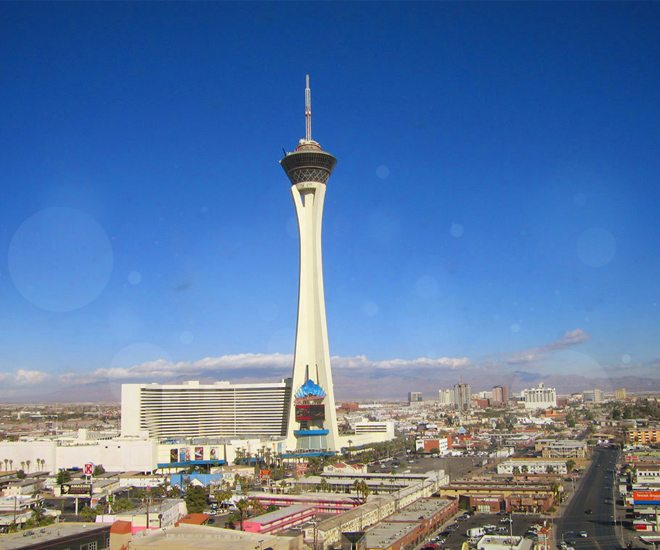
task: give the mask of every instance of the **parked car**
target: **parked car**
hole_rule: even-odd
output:
[[[583,538],[587,538],[588,537],[588,533],[585,531],[583,530],[579,532],[578,535]]]

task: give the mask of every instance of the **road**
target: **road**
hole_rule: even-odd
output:
[[[556,523],[556,534],[558,544],[563,539],[578,550],[620,550],[621,546],[615,532],[613,496],[613,476],[611,472],[615,470],[618,450],[611,448],[597,448],[594,452],[592,465],[584,475],[579,487],[561,518]],[[588,532],[588,537],[584,538],[577,536],[580,531]],[[591,515],[585,512],[591,510]]]

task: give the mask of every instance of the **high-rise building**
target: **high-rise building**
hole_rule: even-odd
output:
[[[471,403],[471,389],[470,384],[464,383],[461,383],[454,385],[454,407],[460,411],[465,411],[470,409]]]
[[[441,406],[450,406],[454,404],[453,397],[453,389],[439,389],[438,401]]]
[[[594,403],[601,403],[604,399],[603,391],[597,387],[592,390],[588,390],[583,392],[583,398],[585,402]]]
[[[619,401],[625,401],[627,397],[627,392],[625,388],[620,388],[615,390],[615,399]]]
[[[543,383],[539,383],[537,387],[529,389],[522,390],[521,395],[526,409],[534,409],[557,408],[557,403],[556,390],[553,388],[546,388]]]
[[[492,391],[492,403],[497,405],[506,404],[508,401],[508,386],[502,386],[498,385],[493,387],[491,391]]]
[[[409,403],[413,403],[422,402],[423,400],[423,396],[422,392],[421,392],[412,391],[408,393],[408,401]]]
[[[307,75],[305,93],[305,138],[300,140],[294,152],[287,152],[280,162],[291,183],[291,191],[297,216],[300,242],[299,250],[300,259],[298,309],[292,382],[293,394],[288,416],[287,447],[298,453],[338,450],[337,425],[330,360],[324,298],[321,237],[323,208],[327,182],[336,164],[335,157],[322,149],[320,144],[312,139],[311,122],[311,92]]]
[[[178,384],[123,384],[121,395],[121,431],[123,436],[135,436],[146,430],[152,438],[232,437],[239,438],[255,437],[276,438],[285,436],[287,427],[286,419],[291,396],[291,379],[286,379],[278,383],[238,384],[222,381],[211,384],[201,384],[196,380]]]

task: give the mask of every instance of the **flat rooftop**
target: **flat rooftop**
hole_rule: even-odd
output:
[[[224,550],[240,550],[271,547],[278,550],[290,547],[291,538],[260,533],[251,533],[235,530],[193,525],[182,525],[166,530],[152,531],[143,535],[134,536],[131,543],[131,548],[142,549],[171,550],[178,550],[192,548],[203,550],[216,550],[220,547]]]
[[[281,509],[270,512],[257,516],[249,518],[246,521],[262,524],[266,524],[284,519],[292,515],[298,514],[313,509],[314,505],[302,504],[295,504],[290,506],[281,508]]]
[[[366,538],[368,548],[388,548],[400,539],[413,530],[418,526],[418,522],[391,522],[386,520],[379,523],[373,528],[367,531]]]
[[[388,517],[386,521],[395,522],[411,522],[429,518],[450,505],[451,501],[444,499],[432,498],[434,499],[421,499]]]
[[[2,535],[0,538],[0,547],[4,550],[9,550],[25,548],[31,545],[38,547],[48,542],[50,543],[62,538],[82,534],[107,531],[109,532],[111,524],[81,523],[60,523],[53,525],[32,529],[9,535]]]

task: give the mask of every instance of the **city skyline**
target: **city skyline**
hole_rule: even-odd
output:
[[[362,5],[249,4],[195,5],[2,5],[0,9],[6,71],[1,77],[4,198],[0,210],[0,400],[37,399],[77,387],[72,393],[117,399],[121,381],[164,382],[183,379],[276,380],[292,371],[297,299],[297,228],[276,157],[302,131],[300,79],[308,72],[315,81],[315,135],[341,159],[330,185],[324,222],[325,295],[336,399],[404,397],[426,379],[440,388],[463,379],[479,390],[506,383],[514,392],[542,381],[557,387],[638,386],[660,389],[658,348],[660,260],[654,250],[660,234],[655,212],[660,196],[657,144],[660,42],[652,23],[660,13],[658,5],[528,5],[380,4],[377,11]],[[315,45],[309,57],[297,55],[303,41]],[[310,27],[319,18],[328,25]]]

